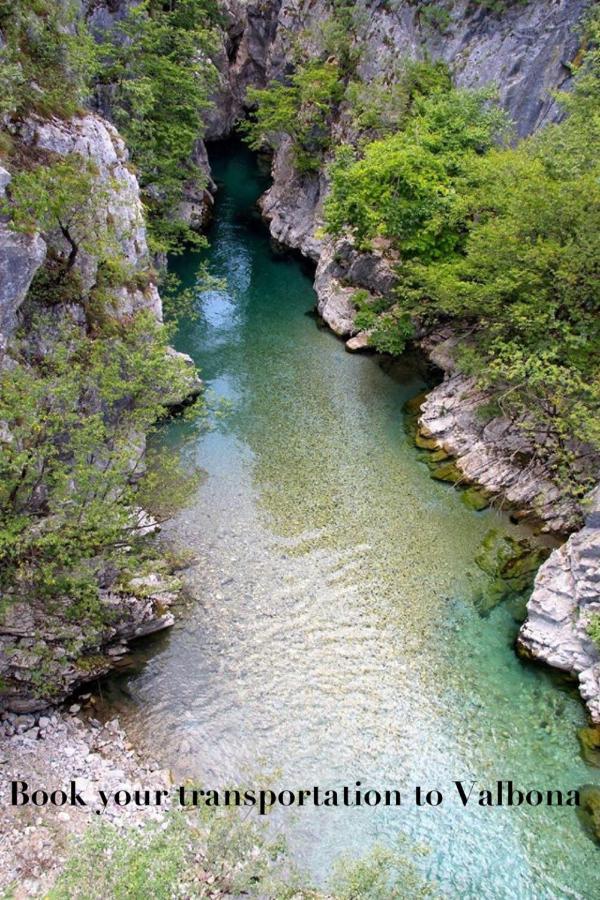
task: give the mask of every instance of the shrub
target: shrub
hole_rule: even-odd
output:
[[[260,149],[266,146],[275,149],[284,134],[292,138],[296,164],[299,171],[309,172],[318,170],[324,152],[328,149],[330,141],[329,129],[331,117],[344,92],[344,86],[340,79],[340,72],[336,62],[310,63],[300,68],[292,76],[288,85],[274,82],[266,89],[249,89],[247,95],[248,102],[256,107],[250,118],[241,124],[240,128],[251,148]]]
[[[99,52],[103,63],[99,89],[104,86],[109,90],[111,114],[124,137],[137,170],[149,218],[151,242],[154,250],[174,253],[187,243],[200,244],[200,240],[181,217],[179,207],[188,183],[203,184],[204,177],[193,161],[194,146],[203,133],[203,114],[210,104],[209,95],[215,83],[216,71],[208,56],[216,45],[214,25],[217,20],[216,4],[211,0],[181,0],[174,4],[165,4],[156,0],[145,0],[128,8],[126,15],[115,24],[112,35],[104,36]]]

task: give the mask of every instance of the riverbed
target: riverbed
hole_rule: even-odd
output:
[[[389,367],[373,356],[353,356],[315,317],[311,273],[296,259],[274,249],[253,205],[269,182],[251,153],[236,144],[215,146],[211,161],[219,190],[207,259],[212,273],[226,280],[226,287],[198,295],[198,318],[182,323],[175,346],[193,356],[218,407],[208,431],[187,420],[166,424],[159,440],[189,466],[201,466],[206,476],[165,531],[166,540],[194,553],[195,565],[187,571],[191,604],[170,634],[145,642],[140,652],[144,663],[137,672],[111,681],[111,700],[134,739],[179,779],[192,777],[211,787],[234,785],[335,788],[360,781],[365,788],[401,790],[401,808],[305,809],[281,813],[274,822],[285,833],[296,861],[322,883],[339,854],[362,855],[376,842],[393,845],[400,833],[427,851],[417,863],[447,897],[550,898],[598,896],[597,851],[571,807],[461,808],[453,781],[477,782],[476,791],[508,778],[521,788],[572,789],[595,779],[580,757],[575,730],[585,724],[583,709],[572,687],[518,660],[513,650],[520,604],[509,600],[482,617],[477,603],[488,579],[473,561],[487,532],[513,527],[500,512],[468,510],[453,487],[434,481],[405,429],[404,404],[426,386],[418,365],[411,359]],[[441,790],[445,801],[437,808],[416,808],[413,801],[415,785]],[[189,285],[196,260],[191,254],[174,266]]]

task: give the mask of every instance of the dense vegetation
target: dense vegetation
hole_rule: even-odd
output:
[[[129,7],[126,16],[116,23],[110,36],[104,33],[96,54],[100,64],[96,87],[108,97],[110,112],[125,139],[138,174],[148,213],[153,249],[168,252],[180,250],[185,243],[198,243],[199,237],[181,217],[178,209],[188,184],[199,186],[206,180],[193,160],[195,144],[203,133],[203,113],[209,104],[210,89],[214,85],[215,69],[208,55],[215,43],[214,26],[218,18],[215,0],[180,0],[176,3],[166,4],[157,0],[144,0],[140,4]]]
[[[359,250],[377,248],[394,261],[399,286],[392,297],[374,297],[363,291],[356,292],[357,326],[370,331],[370,343],[379,350],[400,354],[420,323],[429,328],[450,323],[456,332],[468,336],[458,351],[458,364],[489,391],[489,413],[501,412],[530,434],[537,452],[552,464],[557,480],[577,493],[584,493],[590,481],[588,462],[600,449],[600,370],[597,363],[600,346],[598,283],[600,193],[597,154],[600,124],[599,19],[589,20],[585,57],[577,72],[574,92],[560,97],[568,115],[564,122],[514,146],[508,124],[489,92],[456,90],[443,66],[426,62],[405,64],[391,79],[361,83],[349,69],[337,83],[327,75],[339,62],[335,56],[323,63],[301,64],[289,85],[273,85],[250,96],[257,108],[247,132],[253,144],[277,145],[284,133],[291,138],[299,168],[317,168],[329,162],[331,189],[326,205],[326,230],[335,238],[349,236]],[[333,151],[332,137],[339,122],[356,130],[356,138]],[[297,86],[308,81],[319,102],[317,107]]]
[[[56,115],[69,116],[78,111],[90,95],[91,81],[97,69],[95,44],[84,23],[77,15],[75,6],[46,0],[0,0],[0,29],[3,39],[0,43],[0,114],[19,118],[32,112],[45,116]]]
[[[451,321],[458,332],[471,334],[460,353],[459,364],[487,388],[494,407],[531,432],[541,452],[553,458],[558,479],[586,484],[585,459],[600,448],[600,373],[597,363],[600,346],[598,282],[600,203],[597,154],[600,123],[600,69],[597,50],[591,49],[578,75],[573,95],[561,98],[569,114],[565,122],[511,148],[496,145],[499,121],[481,95],[451,90],[419,101],[403,130],[366,146],[358,158],[351,148],[343,148],[331,169],[332,190],[327,209],[328,230],[334,235],[351,232],[358,246],[368,247],[374,239],[385,239],[391,252],[399,255],[397,295],[381,319],[363,303],[363,325],[374,327],[373,343],[381,349],[399,349],[412,332],[415,318],[431,325]],[[597,25],[591,24],[592,40],[598,37]]]
[[[203,130],[202,112],[207,108],[216,71],[209,55],[216,42],[214,30],[218,17],[215,0],[184,0],[166,5],[158,0],[146,0],[129,8],[110,33],[104,32],[96,43],[75,4],[36,0],[0,0],[0,89],[0,112],[16,122],[32,113],[67,118],[81,111],[95,96],[109,112],[125,138],[139,178],[148,213],[152,248],[157,251],[176,252],[186,243],[200,240],[180,216],[179,210],[187,185],[201,186],[205,179],[193,160],[194,147]]]

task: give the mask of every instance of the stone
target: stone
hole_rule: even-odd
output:
[[[462,503],[469,508],[478,511],[488,508],[490,504],[490,496],[488,492],[483,489],[476,486],[471,486],[462,492],[460,498]]]
[[[581,503],[561,492],[541,462],[533,462],[533,450],[524,434],[500,416],[486,422],[479,413],[489,400],[471,377],[457,373],[448,376],[428,394],[422,405],[419,420],[419,426],[453,457],[460,476],[454,479],[458,483],[476,484],[491,495],[501,497],[504,506],[516,507],[521,513],[521,517],[540,522],[542,531],[564,536],[581,525],[583,516]],[[427,352],[432,353],[428,344]]]
[[[457,485],[460,484],[463,479],[463,475],[461,471],[458,467],[455,461],[449,461],[431,469],[431,477],[436,480],[447,482]]]
[[[29,289],[32,279],[44,261],[46,254],[46,244],[39,234],[21,234],[11,229],[7,217],[0,217],[0,336],[5,340],[11,336],[17,324],[17,313]],[[10,173],[0,165],[0,199],[4,198],[11,179]]]
[[[533,658],[578,677],[581,694],[588,707],[593,723],[600,724],[600,650],[589,636],[587,629],[590,616],[600,612],[600,488],[590,498],[588,515],[584,527],[572,535],[565,544],[554,550],[537,573],[532,594],[527,607],[527,619],[521,628],[518,639],[518,648]]]
[[[346,341],[345,346],[346,350],[351,353],[367,352],[373,348],[370,347],[369,340],[370,337],[368,332],[360,332],[360,333]]]
[[[416,446],[421,449],[434,450],[438,449],[438,444],[435,438],[429,436],[421,429],[417,429],[414,439]]]

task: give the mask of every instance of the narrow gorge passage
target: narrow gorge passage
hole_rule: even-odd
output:
[[[194,552],[198,564],[189,572],[194,605],[171,632],[140,649],[146,663],[136,675],[112,679],[110,693],[123,722],[146,752],[181,778],[195,776],[206,786],[339,787],[360,780],[365,788],[400,789],[406,799],[401,808],[295,810],[278,818],[297,860],[320,879],[341,853],[364,854],[376,840],[391,843],[399,832],[430,850],[418,863],[449,897],[593,897],[600,888],[591,860],[595,850],[571,808],[461,808],[452,781],[478,781],[477,790],[505,778],[526,789],[575,789],[591,778],[579,755],[575,729],[586,721],[578,697],[543,671],[522,665],[513,653],[517,605],[507,601],[482,619],[474,602],[487,583],[473,560],[488,529],[511,527],[499,513],[469,511],[452,488],[433,481],[404,429],[402,406],[424,386],[409,363],[386,374],[375,358],[350,356],[341,342],[314,321],[311,279],[297,260],[273,254],[267,233],[252,208],[267,183],[249,152],[234,144],[215,148],[212,163],[219,190],[208,258],[212,273],[227,279],[227,288],[202,294],[199,319],[181,328],[176,347],[192,355],[210,389],[229,406],[207,433],[179,420],[164,426],[163,444],[207,471],[197,494],[167,528],[167,539]],[[417,811],[411,801],[415,784],[441,789],[446,798],[442,808]],[[182,259],[177,266],[189,278],[193,260]]]

